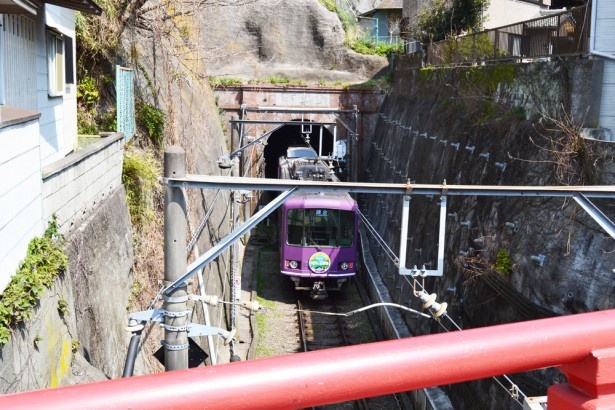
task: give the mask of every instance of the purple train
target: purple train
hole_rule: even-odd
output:
[[[358,235],[358,207],[356,201],[347,193],[306,193],[296,195],[288,199],[281,208],[279,215],[280,265],[281,273],[289,276],[294,283],[296,290],[309,290],[312,297],[316,299],[326,298],[328,291],[340,291],[347,287],[350,279],[356,274],[356,262]],[[287,156],[279,159],[278,178],[320,181],[339,181],[325,161],[319,159],[313,148],[301,147],[290,147],[287,152]]]

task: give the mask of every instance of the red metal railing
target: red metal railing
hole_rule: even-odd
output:
[[[101,408],[164,409],[226,408],[231,409],[282,409],[301,408],[441,385],[559,365],[568,376],[570,384],[551,386],[549,394],[558,409],[615,408],[615,310],[596,312],[382,342],[179,371],[0,396],[0,409],[97,409]]]

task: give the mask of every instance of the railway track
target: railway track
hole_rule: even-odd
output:
[[[297,301],[297,311],[299,327],[299,333],[301,345],[304,352],[329,348],[349,345],[349,340],[346,327],[349,325],[342,318],[339,306],[337,302],[336,298],[329,298],[325,304],[324,301]],[[370,409],[365,398],[351,402],[340,403],[320,408],[333,409]]]
[[[361,300],[360,295],[361,291],[354,282],[346,294],[334,294],[324,300],[314,300],[306,298],[297,300],[297,314],[301,351],[312,351],[376,341],[377,339],[368,313],[363,313],[356,315],[346,316],[347,313],[361,307]],[[366,398],[348,402],[339,403],[317,407],[324,410],[353,409],[363,410],[370,409],[398,409],[402,408],[395,395],[372,398]]]
[[[259,301],[264,307],[258,314],[260,323],[255,358],[298,353],[373,342],[381,339],[378,331],[372,324],[375,319],[374,311],[369,310],[348,316],[343,315],[367,305],[361,298],[362,293],[354,281],[344,293],[331,293],[329,297],[323,300],[312,300],[308,293],[295,291],[289,279],[278,273],[278,253],[272,249],[261,249],[259,253],[258,266],[259,283],[258,288]],[[385,396],[355,401],[333,404],[317,407],[323,410],[358,409],[399,409],[403,408],[395,396]]]

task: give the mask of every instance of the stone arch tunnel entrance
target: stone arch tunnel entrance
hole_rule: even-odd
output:
[[[288,147],[293,146],[307,146],[309,137],[309,145],[324,156],[328,156],[332,155],[334,146],[333,135],[326,127],[316,124],[312,125],[285,125],[275,131],[268,137],[266,145],[264,149],[265,173],[265,178],[277,178],[278,159],[286,154]],[[321,136],[321,127],[322,129],[322,139]]]

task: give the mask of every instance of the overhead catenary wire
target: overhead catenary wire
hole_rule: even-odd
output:
[[[187,252],[190,253],[195,244],[202,232],[211,215],[218,200],[222,190],[218,189],[215,196],[200,224],[194,232],[187,246]]]
[[[365,225],[389,258],[399,266],[399,259],[386,243],[369,223],[363,214],[359,211],[361,218]],[[523,402],[519,400],[519,396],[527,397],[509,377],[505,374],[501,376],[511,385],[510,389],[506,388],[495,376],[491,378],[508,393],[513,400],[523,407]],[[402,275],[403,279],[415,290],[414,295],[417,295],[416,286],[420,287],[420,291],[426,291],[425,287],[420,282],[410,278],[409,276]],[[431,319],[435,319],[442,329],[449,333],[450,331],[442,322],[440,318],[418,312],[421,316],[427,317]],[[446,312],[441,316],[448,319],[453,326],[458,330],[463,330]],[[374,305],[383,305],[387,306],[392,305],[416,313],[418,313],[414,310],[401,305],[394,304],[383,303]],[[364,310],[375,306],[370,304],[369,306],[356,311]],[[329,314],[334,314],[327,312],[318,312],[312,311],[312,313]],[[354,311],[349,314],[340,314],[343,315],[348,315],[355,313],[357,313]]]
[[[399,259],[385,241],[378,233],[376,229],[370,224],[366,216],[358,209],[358,213],[362,222],[367,229],[373,236],[383,249],[386,255],[393,261],[396,266],[399,266]]]

